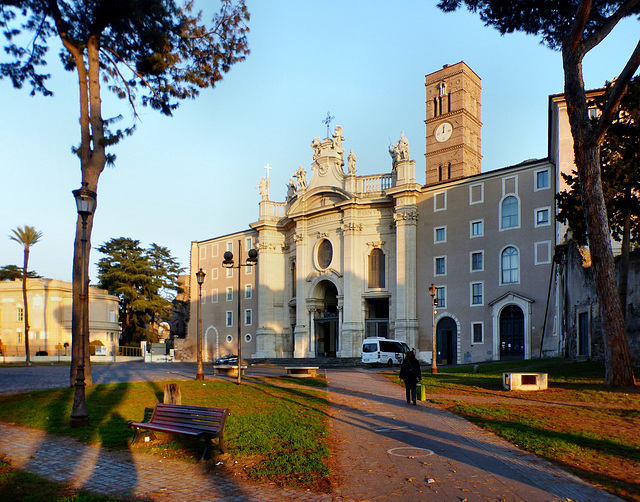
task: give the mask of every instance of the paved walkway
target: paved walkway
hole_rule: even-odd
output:
[[[98,446],[85,446],[71,439],[49,436],[41,431],[0,424],[0,451],[8,456],[14,466],[75,487],[110,495],[133,495],[159,501],[347,501],[351,500],[384,501],[421,500],[434,501],[510,501],[543,502],[558,501],[603,502],[620,500],[593,487],[456,416],[428,403],[409,406],[404,402],[404,390],[390,383],[376,372],[362,369],[328,370],[332,438],[336,445],[336,491],[330,495],[292,489],[281,489],[271,485],[255,485],[207,471],[205,465],[188,464],[147,454],[128,451],[108,451]],[[119,369],[117,378],[139,378],[140,365],[132,373],[123,366]],[[0,374],[2,388],[10,385],[4,368]],[[157,366],[152,371],[166,371]]]

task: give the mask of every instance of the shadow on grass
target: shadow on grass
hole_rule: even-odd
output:
[[[604,473],[582,468],[571,462],[562,460],[562,456],[570,456],[579,457],[584,454],[585,450],[590,452],[593,457],[603,455],[613,458],[617,458],[626,462],[640,462],[640,447],[602,438],[590,437],[570,432],[550,430],[518,422],[482,417],[466,412],[464,408],[454,407],[453,411],[474,423],[503,437],[509,441],[514,442],[534,453],[551,461],[562,468],[570,471],[582,478],[596,482],[619,494],[626,496],[633,495],[633,500],[640,500],[640,484],[621,479],[611,472]]]

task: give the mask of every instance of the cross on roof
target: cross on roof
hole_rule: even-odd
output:
[[[267,170],[267,179],[269,179],[269,171],[272,169],[274,169],[268,164],[263,168]]]
[[[322,120],[322,123],[327,125],[327,137],[330,137],[330,125],[331,121],[336,117],[330,115],[330,112],[328,112],[326,118]]]

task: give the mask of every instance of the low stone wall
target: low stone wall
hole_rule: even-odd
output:
[[[566,248],[565,270],[566,284],[566,314],[567,318],[566,333],[566,347],[567,355],[572,358],[579,358],[578,349],[578,315],[585,312],[589,314],[591,339],[589,357],[595,360],[604,360],[604,342],[602,334],[602,319],[599,302],[592,275],[592,268],[585,265],[585,256],[575,244],[571,243]],[[640,366],[640,248],[631,253],[628,278],[626,315],[627,331],[631,355],[635,366]],[[616,258],[616,273],[619,278],[620,258]]]

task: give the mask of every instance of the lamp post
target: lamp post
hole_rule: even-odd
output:
[[[204,374],[202,362],[202,328],[201,305],[201,293],[202,285],[207,274],[200,268],[196,275],[197,281],[199,288],[198,293],[197,316],[198,316],[197,333],[197,367],[196,380],[204,380]]]
[[[83,183],[82,187],[72,192],[75,198],[77,210],[82,219],[81,258],[82,262],[81,269],[81,288],[80,292],[81,316],[80,322],[81,338],[81,356],[77,367],[74,400],[70,423],[72,427],[79,427],[87,425],[89,422],[85,396],[85,361],[86,339],[88,335],[88,283],[86,273],[87,262],[86,251],[87,239],[86,235],[87,219],[95,210],[97,196],[96,193],[86,188],[86,183]]]
[[[238,357],[237,380],[237,384],[241,385],[241,367],[242,363],[241,344],[241,293],[240,289],[241,285],[240,274],[241,267],[252,266],[257,263],[257,250],[253,249],[250,249],[245,263],[238,262],[238,264],[234,266],[233,253],[230,251],[225,252],[223,256],[224,259],[222,263],[224,268],[233,268],[237,269],[238,280],[237,281],[237,347]],[[241,238],[238,241],[238,257],[242,256],[242,251]]]
[[[435,320],[436,308],[438,304],[437,289],[433,283],[429,288],[429,293],[432,299],[432,359],[431,370],[432,374],[437,374],[436,351],[436,331]]]

